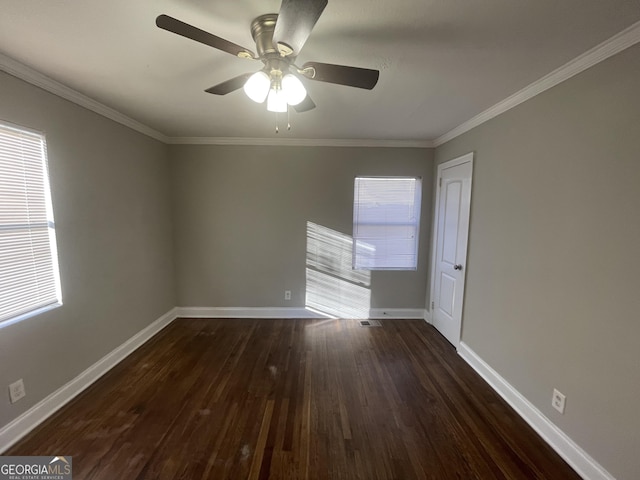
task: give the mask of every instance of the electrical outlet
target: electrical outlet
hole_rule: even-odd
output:
[[[23,379],[19,379],[19,380],[9,385],[9,390],[10,400],[12,404],[15,403],[26,396],[26,393],[24,384]]]
[[[286,290],[285,292],[284,299],[288,301],[291,300],[291,292],[290,290]]]
[[[565,406],[566,396],[560,392],[556,389],[553,390],[552,402],[552,406],[558,411],[562,414],[564,414]]]

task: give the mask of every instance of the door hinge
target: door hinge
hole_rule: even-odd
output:
[[[435,309],[434,308],[434,303],[432,300],[431,305],[431,310]]]
[[[442,177],[440,177],[439,180],[439,187],[443,186],[442,185]]]

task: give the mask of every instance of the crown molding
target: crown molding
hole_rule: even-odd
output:
[[[437,147],[515,107],[549,89],[561,83],[620,52],[640,42],[640,21],[634,24],[543,77],[479,114],[442,135],[433,141],[434,146]]]
[[[434,141],[426,140],[396,140],[374,139],[307,139],[285,138],[254,138],[232,137],[169,137],[166,143],[173,144],[204,145],[234,145],[257,146],[302,146],[325,147],[369,147],[380,148],[384,147],[395,148],[434,148]]]
[[[5,55],[0,53],[0,70],[101,115],[166,144],[217,145],[287,146],[400,148],[435,148],[538,95],[622,51],[640,42],[640,22],[637,22],[617,34],[519,91],[433,140],[351,139],[305,139],[283,138],[201,137],[170,137],[115,110]]]
[[[169,137],[156,130],[133,119],[63,84],[12,58],[0,53],[0,70],[103,116],[166,144],[223,145],[287,146],[317,146],[340,147],[371,147],[410,148],[434,148],[434,143],[429,140],[390,140],[368,139],[304,139],[282,138],[252,138],[230,137]]]
[[[167,137],[163,134],[81,93],[5,55],[0,53],[0,70],[56,95],[132,129],[162,142],[167,143]]]

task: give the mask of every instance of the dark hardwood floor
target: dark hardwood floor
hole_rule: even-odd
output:
[[[10,455],[73,455],[74,479],[366,479],[576,479],[580,478],[473,371],[432,327],[421,321],[384,321],[381,328],[363,328],[354,320],[240,320],[178,319],[5,454]]]

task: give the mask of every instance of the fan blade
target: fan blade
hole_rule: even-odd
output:
[[[298,113],[302,113],[313,109],[316,108],[315,104],[308,94],[307,95],[303,101],[297,105],[293,107]]]
[[[318,81],[343,85],[372,90],[378,82],[379,76],[379,71],[370,69],[315,62],[307,62],[302,66],[303,74],[308,78]]]
[[[225,95],[241,88],[242,88],[248,79],[253,73],[246,73],[209,88],[205,90],[205,92],[217,95]]]
[[[327,4],[327,0],[283,0],[281,5],[273,36],[273,43],[284,56],[288,55],[297,56],[308,38],[312,30]]]
[[[160,28],[226,52],[241,58],[251,58],[255,60],[256,56],[252,51],[219,37],[176,19],[167,15],[162,14],[156,18],[156,25]]]

